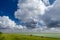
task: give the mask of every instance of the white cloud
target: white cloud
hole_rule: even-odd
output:
[[[47,26],[43,26],[32,29],[27,29],[26,26],[18,25],[16,25],[16,23],[10,19],[9,18],[8,16],[3,16],[1,17],[0,15],[0,28],[7,28],[5,29],[0,30],[0,31],[5,32],[38,32],[36,33],[43,32],[48,33],[49,32],[60,32],[59,29],[60,31],[60,28],[59,27],[53,28],[55,27],[51,28],[47,28]],[[41,26],[37,24],[35,24],[38,26]],[[43,21],[40,22],[43,23]]]
[[[53,7],[50,11],[47,12],[48,15],[54,19],[59,20],[60,20],[60,0],[56,0]]]
[[[24,26],[28,25],[29,27],[33,27],[31,26],[35,27],[36,26],[37,27],[36,30],[42,29],[41,30],[41,31],[44,30],[44,31],[49,29],[48,27],[44,27],[45,23],[41,18],[41,16],[46,15],[44,14],[48,14],[51,18],[52,16],[51,20],[54,16],[55,18],[55,14],[53,17],[52,14],[57,13],[59,12],[60,14],[59,9],[60,11],[59,7],[60,8],[59,4],[60,2],[59,0],[55,1],[55,3],[54,3],[51,5],[50,6],[49,0],[42,0],[44,1],[38,0],[23,0],[25,1],[19,0],[17,6],[18,4],[18,8],[16,12],[15,10],[15,18],[16,18],[23,21],[23,22],[28,23]],[[47,18],[46,22],[48,20]],[[51,31],[52,29],[53,28],[50,29]],[[57,18],[59,18],[58,16]],[[21,3],[21,1],[22,1],[22,2]],[[51,14],[50,15],[50,13],[51,13]],[[48,16],[47,15],[47,17],[48,17]],[[42,20],[42,21],[41,22],[41,20]],[[32,24],[32,22],[33,22],[33,23]],[[42,25],[44,26],[41,26]],[[38,27],[38,26],[39,26],[40,27]],[[54,28],[54,30],[55,30],[55,29]]]
[[[46,9],[46,7],[44,3],[40,0],[25,0],[25,1],[21,3],[21,0],[19,0],[18,3],[18,8],[16,12],[15,13],[15,17],[18,19],[25,21],[27,21],[31,19],[33,20],[36,19],[36,20],[39,19],[39,17],[38,19],[39,15],[43,15],[45,13]]]
[[[25,27],[21,25],[17,25],[15,22],[8,18],[10,17],[6,16],[2,16],[2,18],[0,15],[0,29],[4,29],[3,28],[7,29],[11,28],[12,29],[16,28],[17,29],[21,29],[25,28]]]
[[[58,27],[54,28],[51,28],[47,30],[45,30],[45,32],[54,33],[60,33],[60,28]]]
[[[60,2],[59,0],[58,0],[52,5],[49,4],[48,0],[42,0],[44,1],[38,0],[24,0],[22,3],[21,1],[23,0],[19,0],[17,6],[18,4],[18,8],[16,12],[15,10],[15,15],[14,13],[15,17],[16,18],[23,21],[23,22],[27,24],[25,26],[19,25],[18,25],[13,21],[11,19],[10,20],[8,16],[5,16],[1,17],[0,15],[0,27],[3,28],[11,28],[13,30],[17,31],[17,30],[20,31],[25,32],[23,31],[28,32],[30,31],[31,32],[35,31],[33,32],[58,32],[56,31],[60,32],[59,29],[60,31],[60,27],[56,27],[55,29],[55,27],[51,28],[48,28],[45,24],[45,22],[41,19],[41,15],[42,17],[47,11],[48,13],[47,14],[53,18],[51,19],[59,19],[60,15],[58,16],[56,15],[60,14],[60,10],[59,12],[60,8],[60,4],[59,6]],[[31,28],[29,27],[33,28],[35,29],[30,30],[29,28],[28,30],[28,27]],[[20,30],[21,28],[23,30]],[[46,6],[47,5],[49,6]],[[49,10],[49,11],[48,12],[48,10]],[[48,17],[48,16],[47,15],[47,17]],[[19,29],[19,30],[18,30],[18,29]]]
[[[14,27],[16,26],[14,25],[16,25],[14,21],[10,20],[8,16],[5,16],[1,17],[0,15],[0,25],[3,27],[9,27],[7,28],[11,27],[9,28]]]
[[[16,18],[23,21],[23,22],[28,23],[26,25],[30,27],[36,28],[34,27],[38,26],[35,24],[39,24],[38,23],[41,24],[45,25],[44,22],[42,24],[40,20],[41,20],[41,16],[43,16],[44,15],[46,11],[48,11],[49,8],[53,6],[49,5],[49,1],[48,0],[44,1],[44,0],[43,1],[39,0],[24,0],[22,3],[22,0],[19,0],[17,6],[18,4],[18,8],[16,12],[15,10],[15,18]],[[46,6],[47,3],[49,6]],[[46,4],[45,5],[45,3],[46,3]],[[42,19],[42,21],[43,21],[43,20]],[[41,23],[39,23],[39,22],[40,22]]]

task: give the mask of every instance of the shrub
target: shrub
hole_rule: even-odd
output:
[[[30,36],[33,36],[31,33]]]
[[[2,34],[2,32],[0,32],[0,37]]]
[[[13,40],[19,40],[21,39],[17,36],[13,38],[15,39]]]
[[[1,32],[0,32],[1,35],[3,33]]]

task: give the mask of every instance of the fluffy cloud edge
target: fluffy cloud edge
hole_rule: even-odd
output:
[[[22,29],[25,27],[21,25],[17,25],[14,20],[13,22],[8,16],[3,16],[1,17],[0,15],[0,30],[1,28],[4,29],[2,28],[7,29],[12,28],[15,29],[13,28]]]

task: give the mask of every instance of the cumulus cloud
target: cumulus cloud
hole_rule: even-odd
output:
[[[27,21],[31,19],[33,20],[36,19],[36,20],[40,18],[38,18],[39,15],[43,15],[45,12],[47,8],[45,4],[44,5],[45,0],[43,3],[41,0],[26,0],[21,3],[21,0],[19,0],[18,3],[18,8],[16,12],[15,13],[15,17],[21,20],[26,21],[27,19]],[[46,3],[47,3],[48,2],[46,2]]]
[[[60,21],[56,21],[52,20],[51,22],[50,20],[50,24],[49,22],[47,26],[51,28],[52,27],[60,27]]]
[[[14,21],[10,20],[8,16],[5,16],[1,17],[0,15],[0,26],[4,28],[6,27],[8,28],[11,27],[9,28],[14,27],[15,27],[16,23]]]
[[[53,1],[52,5],[49,1],[51,0],[22,0],[24,1],[20,0],[19,0],[17,6],[18,4],[18,8],[16,12],[15,13],[15,18],[16,18],[23,21],[24,22],[26,27],[29,28],[36,28],[33,30],[37,30],[41,29],[41,31],[49,30],[47,31],[49,31],[53,29],[56,30],[54,29],[58,26],[59,28],[60,24],[59,21],[55,19],[58,19],[56,18],[60,19],[59,18],[58,14],[60,13],[59,11],[60,5],[59,6],[60,1],[56,0],[55,3],[53,0],[52,3]],[[56,14],[57,14],[57,15],[56,16]]]
[[[49,11],[47,12],[47,16],[48,15],[52,18],[56,20],[60,20],[60,10],[59,12],[60,8],[60,4],[59,6],[60,2],[60,0],[56,0],[56,2],[54,4],[53,8]]]
[[[60,11],[59,11],[60,9],[59,9],[60,8],[60,5],[59,5],[60,1],[59,0],[57,0],[52,5],[49,3],[49,0],[19,0],[17,6],[18,6],[18,8],[17,11],[16,10],[14,15],[15,15],[15,18],[17,18],[18,20],[21,20],[23,22],[23,25],[21,25],[20,24],[18,25],[13,21],[11,19],[10,20],[8,16],[4,16],[2,17],[0,16],[0,28],[7,28],[6,30],[12,31],[12,30],[18,32],[20,31],[20,32],[57,32],[58,31],[59,32],[59,29],[60,29],[60,21],[59,21],[60,19],[59,17],[60,17],[59,13],[60,14]],[[23,25],[25,25],[23,26]],[[8,29],[8,28],[10,28]],[[10,29],[10,30],[9,29]]]
[[[3,16],[1,17],[0,15],[0,30],[4,30],[5,28],[5,32],[6,31],[12,30],[10,31],[17,29],[17,30],[25,28],[25,26],[19,25],[18,25],[13,21],[11,19],[10,20],[8,16]],[[7,29],[8,29],[9,30],[7,30]]]
[[[20,0],[19,0],[17,6],[18,4],[18,8],[16,12],[15,13],[15,18],[16,18],[23,21],[26,25],[24,25],[28,28],[36,28],[37,26],[37,24],[41,24],[41,22],[40,19],[41,21],[41,16],[45,14],[46,10],[49,10],[47,9],[53,6],[49,5],[49,2],[48,0],[44,1],[45,0],[41,1],[43,0],[22,0],[24,1]],[[42,23],[43,25],[45,24],[43,23]],[[47,5],[48,3],[48,6],[45,5]]]
[[[60,8],[60,4],[59,6],[60,2],[60,0],[56,0],[52,9],[45,14],[47,17],[51,17],[52,18],[49,18],[47,23],[49,24],[46,24],[50,27],[60,27],[60,10],[59,12]],[[48,15],[49,16],[47,16],[47,15]]]

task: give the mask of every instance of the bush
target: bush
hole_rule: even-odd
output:
[[[41,38],[44,38],[44,36],[41,36]]]
[[[2,34],[2,32],[0,32],[0,37]]]
[[[21,39],[17,36],[13,38],[15,39],[13,40],[19,40]]]
[[[0,32],[1,35],[3,33],[1,32]]]
[[[33,36],[31,33],[30,36]]]

